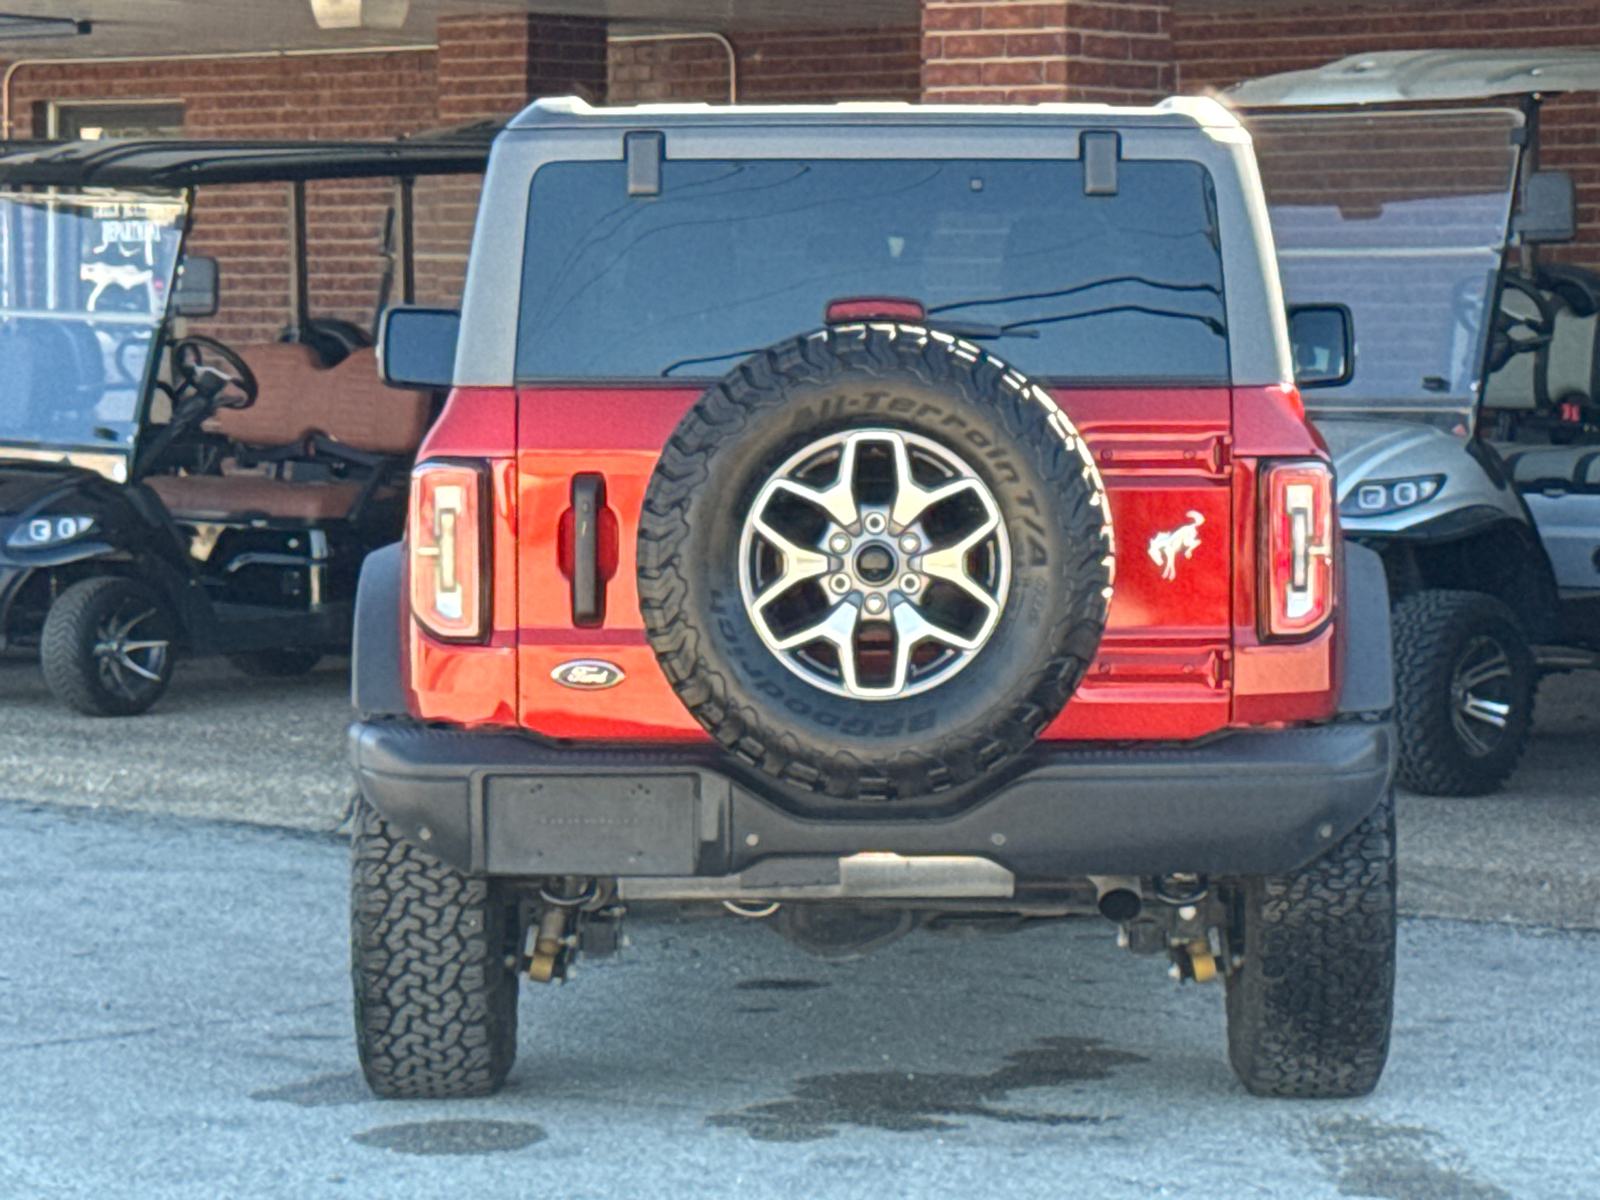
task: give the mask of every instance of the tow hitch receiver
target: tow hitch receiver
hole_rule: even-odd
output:
[[[537,902],[530,895],[520,915],[520,924],[525,929],[520,960],[530,982],[547,983],[565,979],[575,972],[577,959],[584,955],[599,958],[615,955],[629,943],[622,931],[623,906],[614,902],[613,889],[590,880],[577,897],[570,898],[539,888]],[[570,886],[582,882],[570,879],[563,881]]]
[[[1207,983],[1221,978],[1228,960],[1223,931],[1224,909],[1201,875],[1172,875],[1143,881],[1125,877],[1090,877],[1099,895],[1098,909],[1110,919],[1118,922],[1118,944],[1136,954],[1153,955],[1165,952],[1170,958],[1169,976],[1179,982]]]
[[[572,947],[567,932],[570,908],[552,905],[546,908],[537,924],[528,927],[526,952],[529,956],[528,976],[533,982],[546,983],[565,976]]]

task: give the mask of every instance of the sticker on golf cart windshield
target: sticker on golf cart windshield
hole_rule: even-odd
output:
[[[116,201],[90,204],[92,227],[85,240],[78,279],[90,287],[84,299],[84,310],[93,314],[104,310],[107,300],[115,301],[117,309],[154,312],[164,308],[166,285],[163,257],[184,210],[180,204]]]

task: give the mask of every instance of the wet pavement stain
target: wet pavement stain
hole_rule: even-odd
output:
[[[1345,1116],[1317,1123],[1309,1132],[1308,1147],[1343,1195],[1391,1200],[1510,1200],[1510,1193],[1473,1175],[1465,1157],[1445,1144],[1440,1134],[1425,1128],[1394,1125],[1364,1116]]]
[[[790,978],[744,980],[734,985],[736,990],[751,991],[797,992],[823,988],[829,986],[826,982],[806,979]]]
[[[261,1101],[282,1101],[306,1108],[336,1106],[363,1103],[374,1099],[359,1071],[320,1077],[294,1084],[249,1093],[251,1099]]]
[[[352,1135],[352,1140],[366,1146],[407,1154],[427,1156],[474,1155],[519,1150],[544,1140],[547,1135],[541,1127],[532,1123],[466,1119],[433,1121],[382,1126]]]
[[[1015,1090],[1057,1086],[1109,1077],[1116,1067],[1147,1061],[1142,1056],[1106,1047],[1095,1039],[1053,1036],[1007,1056],[1003,1067],[984,1075],[882,1071],[810,1076],[796,1081],[791,1099],[759,1103],[736,1113],[715,1114],[707,1118],[712,1126],[743,1129],[755,1140],[774,1142],[806,1142],[836,1135],[840,1126],[853,1125],[892,1132],[921,1132],[956,1128],[959,1123],[947,1118],[964,1117],[1055,1126],[1099,1124],[1117,1117],[1069,1113],[1030,1113],[995,1106]]]

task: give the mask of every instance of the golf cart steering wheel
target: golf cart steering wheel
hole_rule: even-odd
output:
[[[179,382],[179,391],[195,394],[205,399],[212,408],[244,409],[253,406],[260,392],[254,373],[238,354],[217,340],[194,334],[178,341],[171,347],[171,360],[174,374]]]
[[[1487,367],[1490,374],[1501,368],[1517,354],[1537,351],[1551,343],[1554,331],[1554,308],[1547,296],[1531,281],[1518,275],[1506,274],[1500,278],[1491,330]],[[1538,314],[1534,318],[1506,312],[1501,302],[1506,290],[1516,291],[1528,299]],[[1513,331],[1520,330],[1526,331],[1517,336]]]

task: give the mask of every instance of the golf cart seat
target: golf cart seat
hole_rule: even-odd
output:
[[[311,346],[292,342],[240,347],[238,352],[256,376],[260,393],[255,404],[245,409],[220,409],[205,427],[247,447],[267,448],[284,446],[318,432],[357,451],[400,457],[414,455],[428,426],[432,399],[427,392],[409,392],[388,387],[379,379],[375,349],[356,349],[335,367],[327,368]]]
[[[1487,408],[1530,412],[1572,402],[1587,406],[1600,404],[1600,274],[1567,264],[1541,266],[1536,280],[1539,302],[1524,292],[1507,289],[1501,293],[1501,311],[1529,330],[1548,322],[1549,341],[1536,351],[1515,354],[1486,379],[1483,404]]]
[[[238,352],[258,379],[259,395],[254,405],[244,409],[221,409],[205,424],[208,431],[223,434],[242,448],[244,459],[258,458],[276,475],[240,468],[220,475],[156,475],[145,480],[175,517],[222,522],[259,517],[310,522],[338,520],[349,516],[359,500],[382,487],[387,469],[408,466],[427,429],[431,413],[431,395],[389,388],[379,380],[374,349],[357,349],[335,367],[325,368],[316,352],[308,345],[287,343],[242,347]],[[337,458],[342,449],[369,472],[364,480],[284,478],[283,462],[320,453]]]
[[[1492,409],[1532,411],[1549,406],[1550,400],[1548,381],[1552,345],[1513,353],[1487,375],[1483,388],[1483,406]],[[1538,299],[1526,292],[1506,287],[1499,293],[1499,318],[1508,323],[1507,333],[1512,345],[1536,344],[1535,338],[1550,316],[1549,298],[1542,296]]]
[[[1546,389],[1551,401],[1558,405],[1571,401],[1587,406],[1600,405],[1600,274],[1572,264],[1545,264],[1539,271],[1539,285],[1550,294],[1556,306],[1546,369]]]
[[[339,520],[348,515],[363,490],[360,484],[343,482],[323,483],[288,482],[245,474],[215,475],[152,476],[144,481],[160,498],[175,518],[224,523],[257,517],[312,522]]]
[[[1584,445],[1556,446],[1518,450],[1506,454],[1505,460],[1513,481],[1523,493],[1559,493],[1600,494],[1600,445]]]
[[[1546,393],[1552,403],[1559,404],[1573,400],[1586,405],[1595,403],[1596,391],[1595,369],[1600,359],[1596,352],[1596,339],[1600,332],[1600,318],[1594,311],[1581,315],[1563,302],[1556,308],[1546,366]]]

